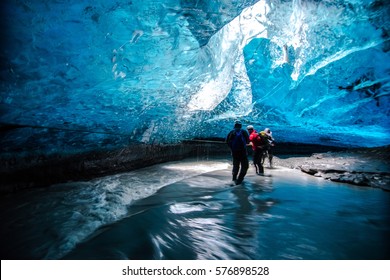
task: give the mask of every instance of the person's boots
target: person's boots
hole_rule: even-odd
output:
[[[263,175],[264,173],[264,167],[261,165],[258,166],[259,169],[257,174],[259,175]]]

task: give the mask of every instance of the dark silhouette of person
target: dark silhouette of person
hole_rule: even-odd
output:
[[[248,156],[246,147],[249,142],[249,136],[246,130],[242,129],[242,123],[237,120],[234,125],[234,129],[229,132],[226,138],[226,142],[228,145],[231,151],[233,161],[232,178],[236,185],[241,184],[246,174],[249,167]]]
[[[262,136],[265,142],[263,156],[262,161],[262,165],[264,165],[265,159],[267,157],[268,157],[269,163],[270,168],[273,168],[273,152],[272,150],[275,145],[275,141],[272,135],[272,133],[270,129],[269,128],[265,128],[260,134],[260,136]]]

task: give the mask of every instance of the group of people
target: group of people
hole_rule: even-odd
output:
[[[233,164],[232,175],[232,179],[238,186],[243,180],[249,167],[248,155],[247,150],[247,146],[251,146],[253,151],[253,163],[256,170],[256,174],[261,175],[265,174],[263,165],[266,158],[268,157],[270,166],[272,169],[272,163],[273,155],[271,149],[275,144],[272,133],[268,127],[261,132],[257,132],[252,125],[248,125],[246,130],[242,128],[242,123],[237,120],[234,125],[234,129],[230,131],[226,138],[226,141],[232,153]]]

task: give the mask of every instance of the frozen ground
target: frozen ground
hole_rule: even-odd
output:
[[[390,172],[389,147],[369,149],[350,150],[345,152],[337,152],[317,153],[307,157],[298,157],[294,156],[288,157],[279,157],[275,158],[275,164],[286,167],[297,169],[309,174],[338,182],[342,182],[357,185],[376,187],[386,190],[390,190]]]

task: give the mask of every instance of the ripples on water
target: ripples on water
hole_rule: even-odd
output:
[[[388,238],[390,231],[390,193],[376,189],[337,184],[303,174],[296,170],[280,169],[266,170],[267,177],[257,176],[251,169],[242,185],[236,186],[230,183],[231,173],[227,160],[202,162],[188,160],[152,166],[148,168],[89,181],[55,185],[44,189],[28,191],[1,198],[1,251],[2,259],[224,259],[390,259],[390,248]]]

